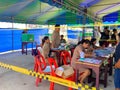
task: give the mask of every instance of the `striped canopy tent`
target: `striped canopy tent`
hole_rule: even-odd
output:
[[[103,17],[103,20],[104,24],[109,24],[107,25],[111,24],[116,25],[120,25],[120,11],[115,11],[117,12],[114,12]]]
[[[119,16],[120,0],[0,0],[0,21],[5,22],[25,23],[34,24],[39,24],[43,25],[48,24],[91,24],[95,22],[96,21],[103,21],[105,22],[109,19],[106,19],[110,16],[108,14],[113,15],[110,13],[119,13],[117,14],[113,14],[118,18],[113,20],[118,21],[119,20]],[[112,20],[114,19],[110,19]]]

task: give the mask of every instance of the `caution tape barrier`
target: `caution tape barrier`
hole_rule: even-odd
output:
[[[70,87],[76,89],[85,90],[98,90],[98,89],[96,89],[96,87],[90,87],[87,85],[83,85],[79,83],[77,85],[75,82],[71,81],[56,77],[48,75],[38,73],[31,70],[26,69],[21,67],[16,66],[7,64],[0,62],[0,67],[11,70],[17,72],[31,76],[32,76],[44,79],[44,80],[48,80],[48,81],[52,82],[65,86]],[[103,89],[99,89],[100,90],[104,90]]]
[[[101,39],[98,41],[105,41],[114,42],[118,40],[111,40]]]

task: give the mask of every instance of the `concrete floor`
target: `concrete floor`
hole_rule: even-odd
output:
[[[29,76],[19,73],[5,69],[0,67],[0,90],[49,90],[49,83],[48,81],[44,81],[43,79],[42,84],[41,82],[37,88],[35,85],[35,78],[31,76]],[[32,55],[30,53],[27,55],[22,55],[21,52],[13,52],[15,53],[3,54],[5,55],[0,55],[0,62],[2,62],[18,66],[23,67],[29,69],[33,69],[34,61]],[[114,81],[113,76],[109,76],[108,80],[108,84],[107,88],[104,88],[103,85],[100,85],[100,89],[101,88],[105,90],[114,90],[114,83],[113,85]],[[59,85],[55,84],[55,89],[53,90],[67,90],[67,87],[66,87]]]

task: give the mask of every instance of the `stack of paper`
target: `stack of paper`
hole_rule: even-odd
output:
[[[102,49],[104,50],[96,50],[93,52],[97,55],[95,56],[101,56],[102,57],[107,56],[111,54],[112,53],[108,50]]]
[[[101,60],[99,60],[92,58],[86,58],[83,60],[84,59],[80,59],[80,61],[90,63],[96,64],[100,64],[101,62]]]

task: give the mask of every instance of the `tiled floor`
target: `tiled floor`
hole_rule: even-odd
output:
[[[8,70],[0,67],[0,90],[49,90],[49,83],[50,82],[46,81],[43,80],[37,88],[35,85],[35,78],[30,76],[24,75],[23,74]],[[15,65],[29,69],[33,69],[34,61],[32,55],[30,53],[27,55],[22,55],[21,52],[13,52],[15,53],[3,54],[5,55],[0,55],[0,62],[2,62],[10,64]],[[107,88],[104,88],[103,85],[99,85],[101,86],[99,87],[105,90],[114,90],[114,83],[113,85],[114,81],[113,76],[109,76],[108,80],[108,84]],[[58,86],[56,83],[55,88],[54,90],[67,90],[67,87],[66,87],[59,85]]]

